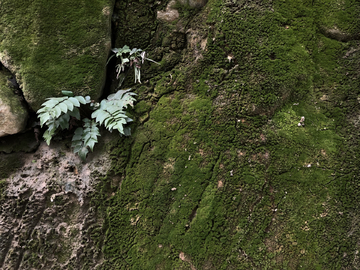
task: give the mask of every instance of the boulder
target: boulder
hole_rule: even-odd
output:
[[[9,85],[8,76],[6,75],[11,75],[0,70],[0,137],[1,137],[18,133],[25,129],[28,117],[28,113],[26,109],[21,102],[20,97],[14,94],[14,89]]]
[[[22,1],[6,0],[1,1],[0,18],[0,62],[15,75],[26,100],[33,110],[38,110],[46,98],[56,96],[61,96],[61,90],[73,91],[76,95],[89,95],[94,99],[99,98],[105,85],[106,73],[106,63],[111,47],[111,18],[114,4],[112,0],[95,0],[90,2],[66,0],[57,2],[56,6],[52,1],[33,0],[25,5]]]

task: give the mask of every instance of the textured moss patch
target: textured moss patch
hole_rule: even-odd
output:
[[[360,7],[355,1],[328,1],[211,1],[188,22],[187,46],[182,61],[176,62],[176,67],[156,76],[139,88],[141,102],[134,112],[138,120],[134,125],[134,132],[131,138],[121,139],[112,150],[114,174],[109,176],[102,186],[103,193],[94,201],[104,212],[104,269],[252,269],[332,269],[357,265],[356,256],[358,233],[357,225],[358,171],[356,167],[358,156],[358,134],[356,127],[358,116],[358,59],[355,41],[343,42],[323,33],[323,27],[332,28],[334,24],[343,32],[352,35],[358,24],[356,15]],[[200,44],[190,44],[191,32],[201,35],[200,41],[206,35],[206,45],[203,50]],[[121,187],[107,200],[99,200],[116,188],[108,182],[121,177]],[[155,33],[152,44],[163,38]],[[344,19],[344,8],[351,18]]]

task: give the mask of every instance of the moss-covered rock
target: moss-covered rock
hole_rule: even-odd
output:
[[[101,162],[91,154],[88,167],[95,171],[90,177],[98,178],[96,191],[91,193],[91,226],[79,236],[74,215],[81,221],[81,208],[73,202],[74,196],[63,196],[59,187],[43,196],[56,211],[45,212],[40,219],[46,227],[37,226],[31,235],[20,234],[20,243],[27,241],[27,247],[15,246],[0,259],[7,262],[9,268],[16,265],[16,258],[23,258],[23,268],[51,267],[115,269],[359,269],[359,205],[360,113],[359,107],[360,49],[357,39],[360,4],[354,0],[335,1],[280,0],[236,1],[209,0],[202,9],[179,8],[179,18],[171,22],[156,20],[157,11],[164,11],[170,1],[138,0],[134,1],[117,1],[114,22],[117,27],[116,48],[125,45],[147,49],[152,59],[161,62],[161,66],[146,64],[142,67],[143,85],[134,85],[128,77],[124,85],[133,88],[139,101],[132,112],[132,137],[111,138],[102,154],[105,159]],[[47,177],[66,184],[67,179],[77,179],[76,171],[80,165],[73,167],[56,151],[49,151],[56,156],[40,155],[50,160],[38,167],[29,163],[22,171],[36,170],[43,179],[42,171],[55,173]],[[12,201],[16,212],[36,207],[25,193]],[[73,234],[82,241],[76,257],[68,252]],[[21,192],[21,181],[27,174],[17,174],[10,192]],[[65,248],[59,247],[54,239],[65,236]],[[56,144],[67,155],[66,145]],[[56,231],[45,231],[52,223]],[[64,185],[64,190],[73,187]]]
[[[52,1],[38,0],[30,2],[24,1],[5,0],[1,2],[0,19],[0,61],[14,74],[22,89],[26,100],[33,109],[37,110],[47,97],[60,95],[62,90],[69,90],[81,95],[89,95],[95,99],[100,97],[105,82],[106,72],[105,65],[111,46],[111,29],[110,25],[113,6],[113,0],[80,1]]]
[[[354,164],[358,163],[358,133],[353,123],[358,124],[358,69],[356,31],[359,27],[358,14],[360,7],[356,1],[230,1],[210,0],[205,7],[190,16],[180,12],[179,21],[159,22],[148,48],[156,44],[161,47],[154,50],[165,60],[178,53],[182,56],[152,78],[147,84],[136,88],[142,100],[140,109],[134,108],[138,118],[136,130],[131,138],[120,141],[113,149],[114,170],[122,180],[120,189],[109,201],[93,200],[106,209],[104,261],[102,269],[312,269],[353,268],[358,266],[358,215],[359,177]],[[175,31],[186,34],[186,46],[178,51],[170,46]],[[346,37],[334,35],[323,29],[336,29]],[[138,1],[137,10],[146,9],[146,2]],[[136,32],[128,31],[128,37],[136,36]]]

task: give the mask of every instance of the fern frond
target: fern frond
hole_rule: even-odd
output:
[[[71,97],[72,91],[62,91],[69,96],[52,98],[48,98],[46,102],[43,103],[41,108],[37,112],[40,122],[41,128],[45,123],[48,128],[45,132],[43,136],[47,144],[49,145],[52,138],[55,135],[56,131],[59,127],[62,129],[69,129],[69,124],[70,116],[74,117],[80,120],[80,113],[78,108],[83,104],[89,103],[81,96]]]
[[[48,128],[43,135],[44,138],[47,144],[50,145],[50,142],[53,136],[55,135],[56,131],[59,127],[64,130],[69,128],[69,124],[70,116],[69,114],[65,114],[56,119],[54,118],[50,118],[46,123],[46,124]]]
[[[74,153],[78,153],[79,156],[84,162],[88,153],[88,148],[90,148],[92,152],[93,150],[94,145],[98,142],[97,137],[100,136],[99,130],[96,123],[86,118],[84,119],[83,120],[84,124],[84,128],[79,127],[75,131],[72,141],[72,146],[74,149]]]
[[[97,110],[93,112],[91,116],[95,121],[101,125],[103,124],[110,132],[116,128],[121,134],[126,136],[130,135],[130,129],[125,129],[124,126],[125,125],[133,120],[127,117],[124,110],[128,105],[133,106],[133,102],[137,100],[133,96],[137,94],[128,91],[132,90],[130,89],[126,90],[120,90],[114,94],[109,95],[107,99],[101,101],[100,106]]]
[[[84,145],[87,146],[93,151],[94,144],[98,142],[97,137],[100,136],[100,133],[98,128],[96,122],[90,120],[86,118],[83,120],[84,124]]]
[[[48,100],[42,104],[42,108],[40,108],[37,112],[39,119],[40,117],[40,122],[41,128],[48,121],[52,119],[55,119],[60,117],[62,113],[66,114],[69,112],[74,110],[74,107],[80,107],[80,103],[82,104],[86,104],[87,102],[84,97],[80,96],[72,97],[64,96],[66,97],[48,98]]]
[[[110,94],[107,98],[107,102],[109,102],[109,104],[117,106],[121,108],[121,109],[126,108],[129,104],[132,108],[133,107],[133,103],[137,100],[132,96],[135,96],[136,94],[132,92],[130,92],[131,88],[130,89],[124,90],[120,90],[113,94]]]

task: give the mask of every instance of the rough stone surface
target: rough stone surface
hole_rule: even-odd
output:
[[[14,93],[14,89],[9,85],[8,80],[11,74],[0,71],[0,137],[18,133],[24,130],[26,126],[27,121],[28,117],[28,113],[26,109],[22,103],[19,96]]]
[[[107,154],[93,158],[91,162],[84,165],[79,158],[58,143],[49,148],[44,141],[35,153],[31,154],[18,155],[18,159],[22,160],[23,166],[9,177],[6,183],[7,189],[1,196],[6,200],[1,202],[0,211],[0,269],[69,269],[73,267],[80,269],[82,265],[94,266],[101,261],[101,254],[99,247],[95,247],[89,237],[89,233],[100,226],[96,211],[90,204],[90,199],[94,191],[94,186],[99,182],[99,178],[107,173],[110,165]]]

